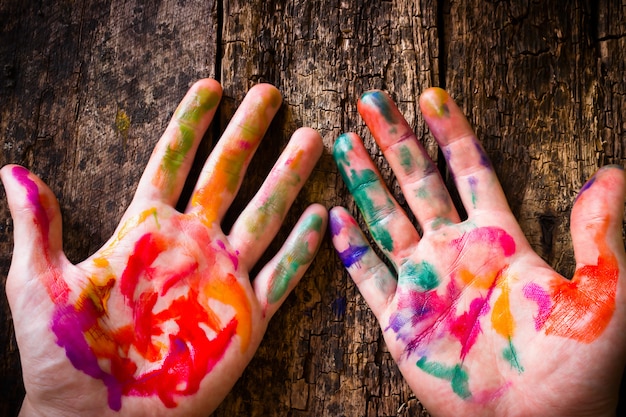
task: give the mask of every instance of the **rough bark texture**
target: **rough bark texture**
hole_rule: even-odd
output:
[[[435,159],[438,152],[415,108],[421,90],[434,84],[446,87],[466,111],[499,174],[512,207],[535,250],[560,272],[570,275],[574,269],[568,214],[577,190],[599,166],[609,163],[625,164],[626,115],[626,5],[610,0],[490,1],[404,0],[382,1],[301,0],[55,1],[0,0],[0,164],[21,163],[45,179],[59,198],[63,212],[65,249],[72,262],[87,257],[109,238],[129,201],[153,146],[187,87],[198,77],[216,77],[224,86],[224,102],[199,152],[195,174],[247,90],[258,81],[272,82],[283,92],[284,104],[254,161],[228,223],[254,193],[295,128],[305,125],[320,130],[328,150],[339,133],[353,130],[364,136],[376,159],[383,160],[356,112],[356,99],[366,89],[381,88],[390,92]],[[313,267],[273,320],[259,352],[215,416],[365,416],[428,415],[406,385],[386,349],[376,322],[326,240]],[[0,415],[16,415],[23,395],[19,359],[5,294],[0,299]],[[327,151],[287,220],[288,227],[306,205],[317,200],[329,207],[340,204],[356,211]],[[0,285],[6,279],[12,251],[12,226],[4,193],[0,190]]]

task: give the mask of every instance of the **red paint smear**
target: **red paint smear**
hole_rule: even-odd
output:
[[[573,339],[586,343],[594,341],[604,330],[612,318],[615,307],[615,297],[619,274],[619,266],[616,258],[606,243],[606,232],[608,225],[608,220],[594,239],[599,251],[597,265],[589,265],[581,267],[576,271],[572,281],[566,281],[559,277],[552,282],[551,291],[553,306],[545,325],[546,334],[552,334]]]
[[[196,393],[203,378],[223,356],[238,328],[238,320],[234,317],[223,329],[213,312],[198,302],[199,296],[197,289],[192,286],[187,294],[174,300],[167,309],[155,314],[153,310],[158,298],[158,288],[142,288],[142,294],[135,294],[140,281],[151,280],[155,272],[152,264],[168,246],[164,238],[147,233],[139,239],[124,271],[121,277],[120,288],[133,312],[133,327],[127,326],[113,333],[111,337],[124,353],[124,357],[116,350],[110,351],[106,356],[111,362],[111,374],[120,382],[122,395],[157,395],[166,407],[171,408],[176,406],[175,396]],[[136,377],[138,370],[135,361],[128,357],[131,346],[149,363],[162,362],[158,368]],[[171,288],[177,282],[188,279],[196,273],[198,264],[195,263],[166,281],[167,288]],[[169,335],[169,350],[164,352],[163,347],[168,341],[159,338],[163,333],[162,325],[170,321],[176,322],[178,333]],[[213,339],[208,338],[206,331],[200,327],[201,322],[217,333]]]
[[[460,357],[463,361],[476,341],[478,336],[482,331],[480,324],[480,317],[488,313],[490,309],[489,303],[491,296],[500,276],[499,272],[487,294],[486,297],[478,297],[472,300],[469,310],[457,317],[450,317],[449,324],[450,333],[458,339],[461,344],[461,350]]]

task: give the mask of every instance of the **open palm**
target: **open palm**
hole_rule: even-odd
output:
[[[380,323],[389,349],[411,388],[434,416],[478,415],[539,416],[611,415],[615,409],[626,344],[625,256],[621,230],[626,185],[623,171],[617,167],[604,167],[585,185],[574,206],[570,220],[577,265],[575,276],[570,281],[557,274],[532,250],[510,210],[493,169],[461,111],[442,89],[428,89],[420,99],[420,108],[447,161],[469,217],[462,222],[436,168],[389,97],[381,91],[365,92],[357,107],[389,163],[423,232],[421,237],[387,189],[360,139],[354,134],[344,134],[335,142],[334,157],[347,185],[353,195],[376,244],[391,263],[395,274],[379,259],[348,212],[339,206],[331,211],[332,240],[342,260]]]
[[[288,209],[322,152],[321,137],[311,129],[298,129],[263,185],[226,236],[219,225],[240,186],[248,163],[281,103],[280,93],[270,85],[253,86],[206,163],[185,213],[174,210],[198,145],[215,112],[221,96],[221,86],[214,80],[201,80],[186,95],[150,159],[133,200],[112,238],[97,253],[78,265],[72,265],[62,252],[60,212],[56,199],[44,183],[19,165],[6,166],[1,171],[15,225],[15,250],[7,285],[27,392],[22,411],[23,415],[124,415],[208,415],[226,395],[256,351],[272,315],[312,261],[322,238],[326,221],[326,210],[317,204],[306,211],[277,255],[265,266],[251,284],[248,274],[277,232]]]

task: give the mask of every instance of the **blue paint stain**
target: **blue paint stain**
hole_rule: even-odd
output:
[[[377,108],[389,124],[397,124],[396,116],[394,110],[393,106],[391,105],[389,97],[381,91],[376,90],[374,91],[370,91],[365,93],[361,96],[361,100],[364,104],[371,105]]]
[[[369,251],[369,246],[357,246],[350,244],[349,245],[348,249],[338,253],[345,267],[348,268],[355,264],[359,262],[362,257]]]
[[[347,306],[347,302],[346,297],[342,296],[337,298],[336,298],[331,305],[331,307],[333,314],[336,318],[341,319],[345,316]]]

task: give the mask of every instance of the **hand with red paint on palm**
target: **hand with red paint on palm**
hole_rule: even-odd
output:
[[[312,129],[299,129],[294,135],[261,188],[226,235],[219,225],[239,188],[249,161],[281,103],[280,93],[271,85],[257,85],[250,90],[206,163],[184,214],[174,210],[198,145],[213,116],[221,96],[221,87],[215,80],[201,80],[192,87],[179,106],[145,169],[135,196],[113,237],[97,253],[78,265],[71,265],[62,251],[61,217],[56,199],[42,181],[20,166],[10,165],[0,170],[15,227],[15,250],[6,288],[21,356],[26,394],[21,415],[100,416],[180,416],[207,415],[221,402],[250,361],[264,334],[269,320],[312,261],[324,233],[327,214],[322,205],[309,206],[277,255],[250,281],[249,272],[276,234],[288,209],[319,158],[323,147],[320,136]]]
[[[421,237],[387,189],[360,139],[354,133],[338,137],[333,152],[339,169],[362,214],[374,240],[393,267],[393,272],[376,256],[351,215],[340,206],[331,210],[330,219],[334,247],[381,325],[388,348],[415,394],[435,416],[595,416],[615,414],[619,382],[624,365],[626,346],[626,259],[621,231],[626,185],[623,169],[603,167],[583,188],[572,209],[571,224],[577,267],[571,282],[556,273],[532,250],[510,210],[493,169],[461,111],[442,89],[429,89],[420,98],[420,108],[447,161],[469,218],[462,222],[437,170],[390,98],[381,91],[364,93],[357,107],[396,176],[409,206],[423,230]]]

